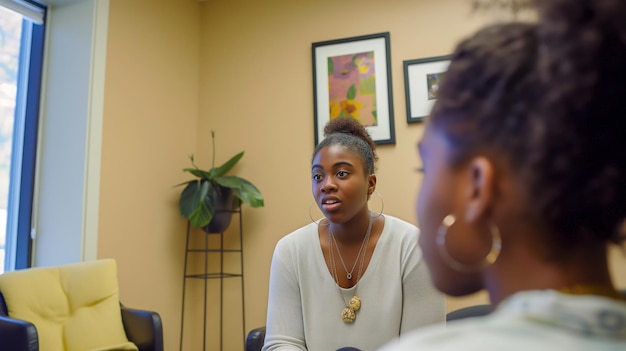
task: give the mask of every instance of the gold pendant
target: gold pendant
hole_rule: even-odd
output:
[[[350,299],[349,303],[349,307],[354,311],[358,311],[361,307],[361,300],[358,296],[354,296]]]
[[[347,323],[353,323],[356,318],[356,316],[355,311],[348,307],[346,307],[342,310],[341,314],[342,320]]]

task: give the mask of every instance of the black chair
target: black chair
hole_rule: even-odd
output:
[[[123,325],[128,339],[136,345],[140,351],[164,351],[162,322],[159,314],[155,312],[131,309],[120,305]],[[0,350],[21,351],[39,351],[39,341],[37,331],[35,325],[26,321],[11,318],[8,314],[8,309],[4,297],[0,291],[0,341]]]
[[[121,305],[122,322],[128,339],[136,345],[140,351],[164,351],[162,321],[160,316],[157,312],[127,308]]]
[[[262,349],[264,342],[266,329],[263,325],[263,327],[259,327],[252,330],[248,333],[246,340],[245,351],[259,351]]]
[[[475,305],[462,308],[447,313],[446,318],[446,322],[466,318],[483,316],[489,314],[491,311],[492,306],[489,304],[483,304],[479,305]]]

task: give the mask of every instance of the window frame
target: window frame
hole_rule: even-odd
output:
[[[44,4],[33,1],[12,1],[13,6],[5,7],[17,12],[23,16],[17,82],[17,88],[12,141],[10,176],[7,206],[7,215],[4,270],[7,271],[31,267],[32,259],[32,246],[31,229],[37,155],[40,103],[45,36],[45,15],[47,8]],[[20,11],[21,3],[26,3],[25,11]],[[34,19],[30,17],[33,13],[42,15]],[[3,1],[1,6],[7,2]]]

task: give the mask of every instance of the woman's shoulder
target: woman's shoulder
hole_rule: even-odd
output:
[[[410,236],[417,236],[419,233],[419,229],[413,224],[397,217],[385,214],[384,217],[385,225],[383,230],[388,231],[392,231],[395,233],[402,232],[400,233],[405,233]]]
[[[385,222],[386,223],[390,223],[396,225],[405,227],[410,228],[417,228],[415,225],[407,221],[395,216],[387,214],[384,214]]]
[[[285,235],[279,239],[276,245],[277,249],[284,247],[292,247],[302,245],[310,245],[312,240],[318,240],[318,225],[314,223],[309,223]]]

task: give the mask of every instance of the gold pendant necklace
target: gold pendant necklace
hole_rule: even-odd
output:
[[[343,321],[347,323],[351,323],[355,321],[356,317],[356,312],[348,307],[346,307],[342,310],[341,315],[341,317]]]
[[[346,306],[344,299],[344,307],[341,313],[342,320],[347,323],[355,322],[356,316],[356,311],[360,310],[361,304],[361,299],[355,295],[350,300]],[[343,301],[343,295],[342,298]],[[355,292],[356,294],[356,289]]]
[[[352,268],[349,272],[341,253],[335,237],[332,231],[332,227],[333,226],[329,225],[328,230],[330,235],[337,250],[337,252],[343,267],[346,273],[346,279],[351,280],[353,276],[353,273],[357,264],[366,244],[367,239],[368,239],[371,232],[372,223],[372,219],[370,215],[370,220],[368,226],[368,228],[365,235]]]
[[[336,247],[337,253],[343,264],[343,260],[334,236],[329,227],[329,249],[330,261],[333,271],[333,276],[337,290],[344,304],[344,307],[341,312],[341,318],[346,323],[353,323],[356,319],[356,313],[361,307],[361,299],[356,295],[358,282],[359,282],[364,264],[366,253],[372,226],[372,218],[370,217],[368,228],[361,249],[365,248],[360,263],[355,284],[354,296],[347,302],[346,302],[340,287],[333,250],[333,243]],[[351,280],[351,272],[349,272],[348,279]],[[357,255],[357,260],[355,261],[355,265],[359,258]],[[360,249],[359,254],[360,256],[361,251]]]

